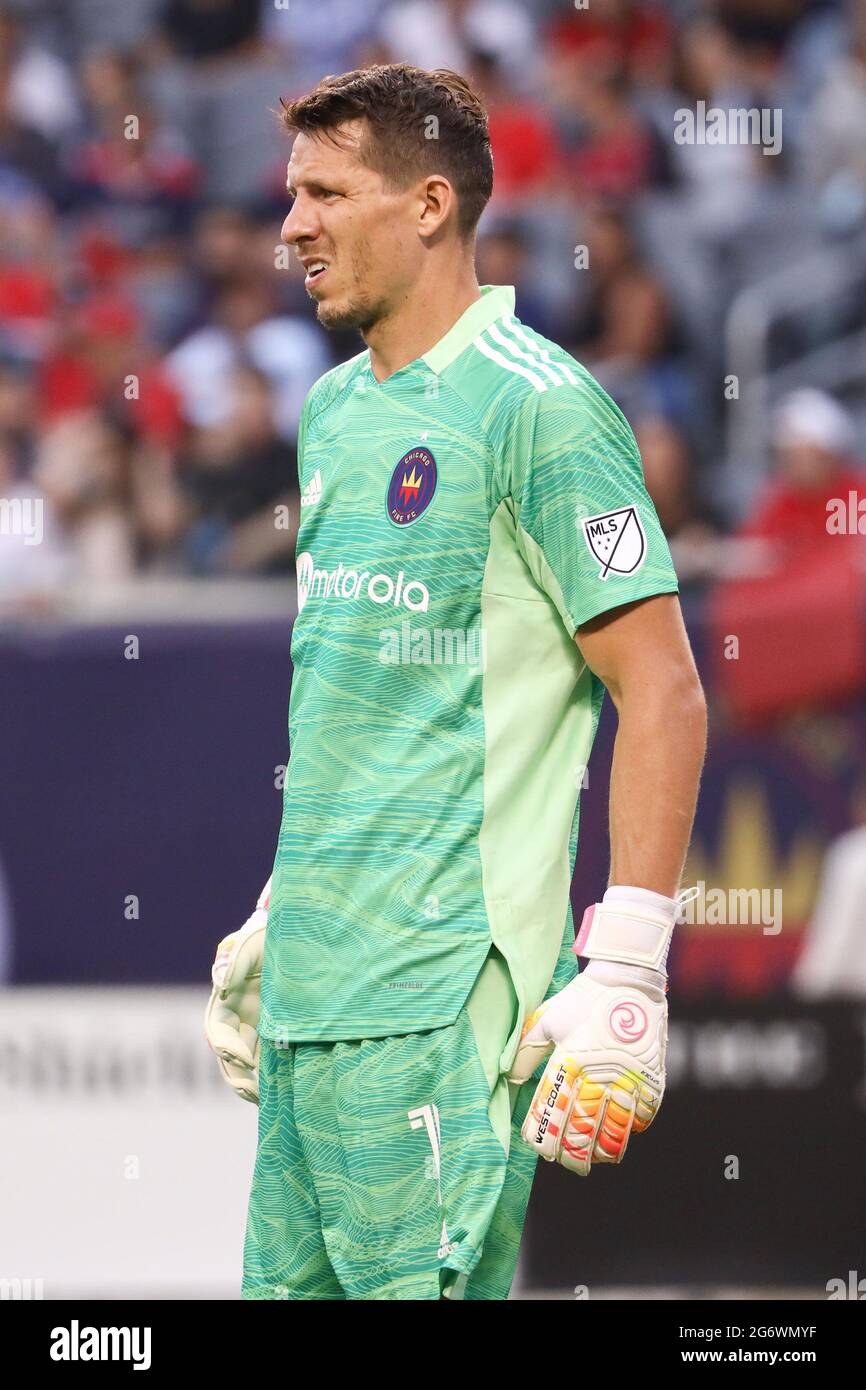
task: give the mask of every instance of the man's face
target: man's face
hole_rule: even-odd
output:
[[[778,449],[779,470],[786,480],[796,488],[809,490],[829,481],[839,464],[839,460],[831,453],[817,445],[803,441],[796,443],[783,443]]]
[[[422,205],[418,189],[388,190],[381,175],[360,162],[357,151],[363,123],[358,121],[341,126],[339,145],[322,135],[297,134],[287,170],[287,190],[295,199],[281,230],[281,241],[294,248],[306,267],[305,289],[317,305],[317,318],[325,328],[367,330],[397,307],[420,270],[423,248],[417,233],[417,220]]]

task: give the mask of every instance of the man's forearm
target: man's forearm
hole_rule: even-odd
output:
[[[706,750],[707,722],[706,705],[700,685],[690,679],[674,686],[654,686],[641,694],[613,695],[620,719],[614,747],[610,792],[611,884],[643,887],[672,898],[678,893],[692,828],[700,777]]]

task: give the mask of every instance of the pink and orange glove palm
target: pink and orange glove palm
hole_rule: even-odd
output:
[[[587,910],[575,944],[575,953],[589,960],[582,972],[563,989],[545,1001],[527,1018],[508,1079],[515,1084],[525,1083],[544,1059],[548,1060],[521,1129],[521,1136],[544,1160],[556,1162],[582,1176],[588,1176],[593,1164],[622,1162],[632,1133],[645,1131],[658,1113],[664,1093],[668,1018],[665,964],[671,935],[680,907],[698,891],[692,888],[674,900],[641,888],[611,887],[601,903]]]
[[[624,1156],[631,1133],[645,1131],[657,1113],[664,1093],[667,1028],[667,1003],[663,987],[647,983],[614,985],[591,977],[592,965],[540,1007],[528,1018],[508,1080],[524,1083],[553,1048],[521,1129],[522,1138],[542,1156],[586,1177],[593,1163],[619,1163]]]

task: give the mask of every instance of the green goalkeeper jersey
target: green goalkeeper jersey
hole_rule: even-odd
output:
[[[537,1006],[573,936],[569,898],[577,842],[578,802],[605,692],[574,643],[577,627],[600,613],[639,598],[678,591],[670,553],[648,494],[633,433],[616,405],[572,356],[515,319],[512,287],[487,287],[433,349],[379,383],[366,351],[322,376],[304,402],[299,439],[301,506],[297,564],[298,612],[292,639],[293,678],[289,714],[290,757],[271,891],[262,984],[260,1033],[277,1042],[377,1038],[440,1027],[455,1020],[493,943],[506,957],[523,1010]]]

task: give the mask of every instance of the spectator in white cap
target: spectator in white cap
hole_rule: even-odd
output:
[[[844,535],[866,535],[866,474],[855,460],[856,437],[849,415],[834,398],[815,388],[800,388],[784,398],[773,416],[773,440],[777,471],[752,512],[739,534],[775,542],[784,557]],[[856,520],[862,516],[862,530]]]
[[[826,457],[851,457],[855,447],[855,435],[848,413],[833,397],[818,389],[807,387],[794,391],[785,397],[777,408],[774,419],[774,441],[778,449],[794,452],[801,450],[813,454],[817,452]]]

